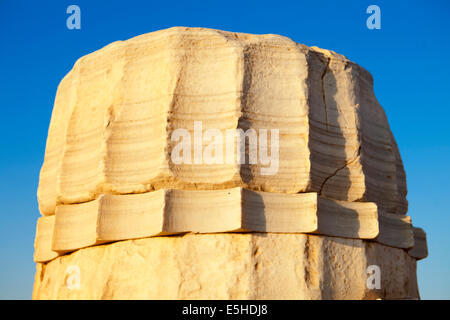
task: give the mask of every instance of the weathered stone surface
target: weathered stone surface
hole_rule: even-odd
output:
[[[374,96],[372,78],[367,71],[342,56],[331,51],[300,45],[285,37],[274,35],[249,35],[197,28],[171,28],[111,44],[78,60],[59,86],[49,131],[45,159],[41,173],[38,194],[41,213],[52,216],[57,205],[91,201],[103,193],[124,194],[151,191],[162,188],[193,189],[221,189],[239,186],[255,190],[286,193],[317,192],[326,197],[337,200],[374,202],[388,213],[405,213],[407,209],[405,176],[401,160],[384,112]],[[202,121],[204,129],[215,128],[223,132],[228,129],[279,129],[279,169],[275,175],[260,175],[261,164],[219,164],[203,165],[175,164],[170,161],[170,153],[176,143],[169,138],[176,128],[185,128],[193,132],[194,121]]]
[[[110,241],[114,241],[190,232],[199,233],[238,232],[314,233],[351,238],[372,239],[379,235],[378,208],[374,203],[337,201],[324,198],[314,193],[285,194],[255,191],[239,188],[219,190],[170,190],[162,189],[147,193],[124,195],[103,195],[96,200],[83,203],[57,206],[55,215],[41,217],[37,226],[35,246],[36,248],[35,261],[42,262],[53,259],[59,254]],[[411,224],[403,226],[413,230]],[[395,247],[397,243],[386,242]]]
[[[423,229],[414,227],[413,229],[414,239],[414,247],[409,250],[408,249],[408,254],[413,257],[419,260],[422,259],[426,258],[428,255],[428,251],[425,231]]]
[[[79,250],[71,254],[59,257],[46,264],[38,264],[33,299],[376,299],[405,299],[418,298],[416,275],[416,260],[402,250],[363,240],[349,239],[311,235],[258,233],[250,234],[190,234],[182,236],[162,237],[123,241]],[[366,283],[369,275],[366,271],[369,265],[379,265],[381,273],[381,289],[368,289]],[[80,289],[71,289],[66,283],[74,266],[80,270]]]
[[[376,240],[381,243],[394,247],[408,249],[414,247],[414,238],[413,229],[411,223],[411,218],[408,216],[398,215],[385,213],[379,214],[379,233]]]
[[[52,250],[53,237],[54,231],[55,215],[40,217],[37,222],[35,240],[34,246],[35,250],[34,255],[34,262],[43,262],[51,260],[55,258],[60,254]]]
[[[282,36],[241,34],[208,29],[178,27],[151,33],[111,44],[78,60],[58,87],[38,189],[39,208],[43,215],[37,223],[34,257],[38,267],[33,297],[37,299],[99,298],[242,299],[314,299],[417,298],[416,261],[427,256],[426,237],[424,231],[413,227],[407,215],[406,178],[401,156],[385,115],[374,94],[372,77],[367,71],[344,57],[331,51],[302,45]],[[231,148],[231,161],[198,163],[196,150],[182,151],[192,163],[176,163],[171,156],[177,145],[173,134],[180,128],[195,138],[199,124],[202,130],[211,129],[226,137],[229,130],[268,132],[280,138],[277,145],[241,148],[250,159],[252,153],[278,154],[275,172],[265,161],[238,163],[239,149]],[[367,289],[367,269],[368,265],[380,266],[382,274],[381,290]],[[64,285],[72,265],[81,270],[81,288],[72,290]],[[209,140],[204,138],[199,142],[203,149],[209,149]]]

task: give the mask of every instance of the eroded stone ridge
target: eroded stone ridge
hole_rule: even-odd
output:
[[[326,199],[315,193],[280,194],[247,190],[238,187],[233,189],[202,191],[160,189],[154,192],[125,195],[102,195],[96,200],[84,203],[58,206],[55,215],[41,217],[38,223],[35,260],[41,262],[53,259],[59,254],[106,242],[113,241],[192,232],[197,233],[246,232],[307,233],[317,233],[350,238],[373,239],[379,235],[377,206],[373,203],[346,202]],[[409,244],[405,248],[413,247],[413,238],[412,227],[410,223],[403,227],[410,229],[410,235],[402,234],[402,238],[408,238]],[[403,247],[396,239],[384,243],[394,246]],[[389,232],[397,232],[391,228]]]
[[[187,235],[172,237],[157,237],[116,242],[108,245],[90,247],[58,258],[46,264],[38,264],[33,299],[378,299],[419,299],[416,275],[416,260],[403,250],[363,240],[300,234],[250,233],[244,234],[222,233],[218,234]],[[379,265],[381,272],[380,289],[367,288],[367,268],[372,265]],[[77,266],[79,285],[76,289],[66,284],[71,266]]]
[[[184,190],[162,189],[148,193],[124,195],[101,195],[98,199],[80,204],[58,205],[55,215],[41,217],[38,222],[35,245],[35,261],[42,262],[49,261],[62,254],[86,247],[113,241],[186,233],[253,232],[286,233],[313,233],[346,238],[369,239],[392,247],[411,249],[415,246],[415,239],[422,239],[418,247],[411,251],[413,256],[419,259],[426,256],[425,234],[418,229],[414,232],[410,217],[382,212],[375,203],[365,202],[351,202],[327,199],[315,193],[283,194],[248,190],[238,187],[224,190]]]

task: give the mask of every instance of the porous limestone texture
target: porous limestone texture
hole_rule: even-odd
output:
[[[363,240],[299,234],[249,233],[245,234],[223,233],[150,238],[124,241],[79,250],[71,254],[59,257],[46,264],[38,264],[33,299],[379,299],[419,299],[416,277],[416,261],[403,250]],[[368,289],[366,283],[368,278],[367,267],[371,265],[379,265],[381,273],[380,289]],[[74,266],[79,267],[79,287],[73,288],[67,284]]]
[[[408,210],[406,178],[400,153],[384,112],[373,93],[373,80],[368,71],[335,52],[299,44],[283,36],[242,34],[202,28],[175,27],[116,42],[79,59],[61,82],[57,91],[37,193],[41,216],[37,221],[34,258],[38,267],[33,297],[37,299],[87,298],[91,299],[136,298],[312,299],[417,298],[416,261],[428,256],[425,231],[413,226]],[[382,274],[381,290],[366,287],[369,265],[379,265]],[[81,287],[75,289],[65,284],[72,265],[81,270]],[[190,145],[180,148],[181,138]],[[183,155],[179,162],[174,154]]]

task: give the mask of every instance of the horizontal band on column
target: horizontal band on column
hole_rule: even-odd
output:
[[[55,215],[42,217],[38,219],[35,244],[35,262],[43,262],[51,260],[61,254],[82,248],[107,242],[184,233],[255,232],[296,233],[310,233],[347,238],[366,239],[375,239],[379,242],[393,247],[410,248],[414,243],[410,217],[399,215],[380,213],[375,203],[367,202],[351,202],[332,200],[321,197],[316,193],[287,194],[253,191],[242,188],[230,188],[232,189],[203,191],[163,189],[148,193],[121,195],[101,195],[98,199],[84,203],[57,206]]]
[[[377,237],[377,242],[390,246],[404,249],[408,249],[414,247],[414,240],[411,219],[409,216],[379,212],[379,219],[380,229],[379,234]]]
[[[413,227],[414,241],[414,245],[409,251],[408,249],[408,254],[418,260],[426,258],[428,255],[428,253],[426,235],[425,231],[421,228]]]

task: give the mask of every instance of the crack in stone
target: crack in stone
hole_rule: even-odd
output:
[[[346,168],[351,164],[356,161],[359,157],[361,152],[361,147],[360,145],[355,156],[343,166],[335,170],[334,173],[327,177],[322,183],[318,193],[320,196],[322,193],[323,189],[328,181],[330,179],[335,176],[342,170]]]

